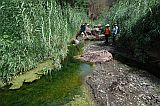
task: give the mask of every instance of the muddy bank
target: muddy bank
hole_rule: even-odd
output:
[[[147,71],[132,67],[129,66],[114,59],[112,61],[101,63],[96,63],[96,65],[94,69],[93,68],[93,72],[86,80],[86,82],[90,88],[97,105],[98,106],[160,106],[160,79],[159,79],[147,72]],[[114,51],[114,49],[108,46],[101,46],[104,45],[100,42],[93,42],[95,43],[90,43],[86,49],[86,51],[91,50],[105,50]]]

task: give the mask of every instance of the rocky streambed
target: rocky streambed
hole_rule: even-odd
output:
[[[97,106],[160,106],[160,79],[157,78],[146,71],[133,67],[131,67],[116,60],[114,58],[111,61],[107,62],[99,62],[95,63],[95,67],[93,69],[93,73],[89,76],[87,77],[86,82],[90,89]],[[103,42],[93,42],[89,43],[85,50],[86,52],[90,51],[105,50],[113,51],[114,48],[110,47],[112,46],[107,46],[103,45]]]

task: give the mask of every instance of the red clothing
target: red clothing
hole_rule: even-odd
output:
[[[105,34],[106,36],[111,34],[110,28],[106,28],[105,30]]]

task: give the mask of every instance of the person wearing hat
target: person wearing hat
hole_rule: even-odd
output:
[[[108,37],[111,35],[110,26],[109,24],[104,25],[106,26],[104,34],[105,36],[105,43],[108,43]]]
[[[86,33],[87,35],[91,35],[91,29],[89,24],[87,24],[86,29]]]

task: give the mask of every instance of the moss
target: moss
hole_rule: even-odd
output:
[[[36,68],[32,69],[33,70],[27,71],[27,72],[23,74],[18,76],[15,78],[10,82],[8,83],[12,84],[10,88],[8,89],[19,89],[23,84],[23,82],[32,82],[38,79],[40,79],[40,78],[43,74],[43,69],[45,68],[49,69],[53,69],[54,68],[52,64],[52,60],[46,60],[48,61],[44,61],[44,62],[37,65]]]
[[[89,92],[87,88],[83,85],[81,86],[82,94],[80,95],[75,95],[73,99],[73,100],[63,106],[94,106],[95,105],[92,99],[88,93]]]

